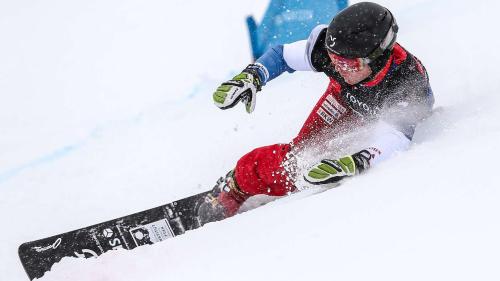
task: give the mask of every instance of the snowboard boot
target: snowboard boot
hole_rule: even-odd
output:
[[[212,191],[199,202],[197,213],[201,225],[211,222],[218,221],[232,216],[236,214],[240,207],[250,196],[239,189],[234,177],[234,172],[232,169],[226,176],[219,179]]]

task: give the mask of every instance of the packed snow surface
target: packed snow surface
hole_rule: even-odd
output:
[[[329,81],[324,75],[315,73],[286,74],[268,84],[258,96],[256,111],[249,116],[242,106],[224,112],[212,105],[212,90],[250,63],[250,50],[244,18],[247,14],[263,15],[268,1],[210,1],[174,0],[46,1],[0,1],[0,222],[0,280],[28,280],[17,257],[17,247],[23,243],[147,209],[211,188],[218,177],[226,173],[244,153],[263,145],[287,142],[294,137]],[[97,259],[64,259],[41,279],[46,281],[65,280],[163,280],[500,280],[500,189],[497,181],[500,133],[500,95],[499,76],[498,1],[388,0],[378,1],[392,10],[400,25],[399,42],[422,60],[427,67],[436,99],[434,115],[419,126],[411,149],[334,189],[312,195],[299,194],[271,202],[265,206],[151,246],[105,254]]]

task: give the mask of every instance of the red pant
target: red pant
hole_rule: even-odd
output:
[[[349,122],[354,118],[351,111],[345,106],[339,96],[340,92],[340,86],[335,80],[331,80],[326,91],[317,103],[304,124],[298,135],[294,138],[290,144],[278,144],[257,148],[242,157],[237,163],[235,170],[235,179],[241,190],[249,195],[264,194],[275,196],[282,196],[295,189],[293,181],[293,176],[286,171],[283,164],[287,159],[287,153],[291,151],[292,146],[297,149],[311,142],[317,141],[325,130],[331,131],[337,127],[340,123]]]

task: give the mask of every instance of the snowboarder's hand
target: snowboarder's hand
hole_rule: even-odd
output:
[[[221,84],[213,95],[213,99],[216,106],[222,109],[226,109],[234,107],[239,101],[244,102],[247,112],[250,113],[254,111],[256,100],[256,94],[261,88],[261,82],[255,66],[251,64],[247,68],[230,80]]]
[[[306,175],[304,175],[304,179],[309,183],[318,185],[338,182],[345,177],[361,173],[370,167],[370,162],[373,156],[368,149],[362,150],[352,155],[342,157],[338,159],[332,160],[325,159],[308,170]]]
[[[304,179],[308,182],[312,184],[325,184],[337,182],[343,178],[347,176],[351,176],[357,174],[357,168],[354,160],[352,156],[346,156],[338,159],[332,160],[325,159],[308,170],[306,175],[304,175]]]

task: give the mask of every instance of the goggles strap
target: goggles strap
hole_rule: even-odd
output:
[[[391,27],[388,32],[386,36],[379,46],[367,57],[371,62],[383,54],[385,50],[390,49],[393,47],[396,41],[396,35],[398,30],[398,26],[394,18],[393,17],[393,21]]]

